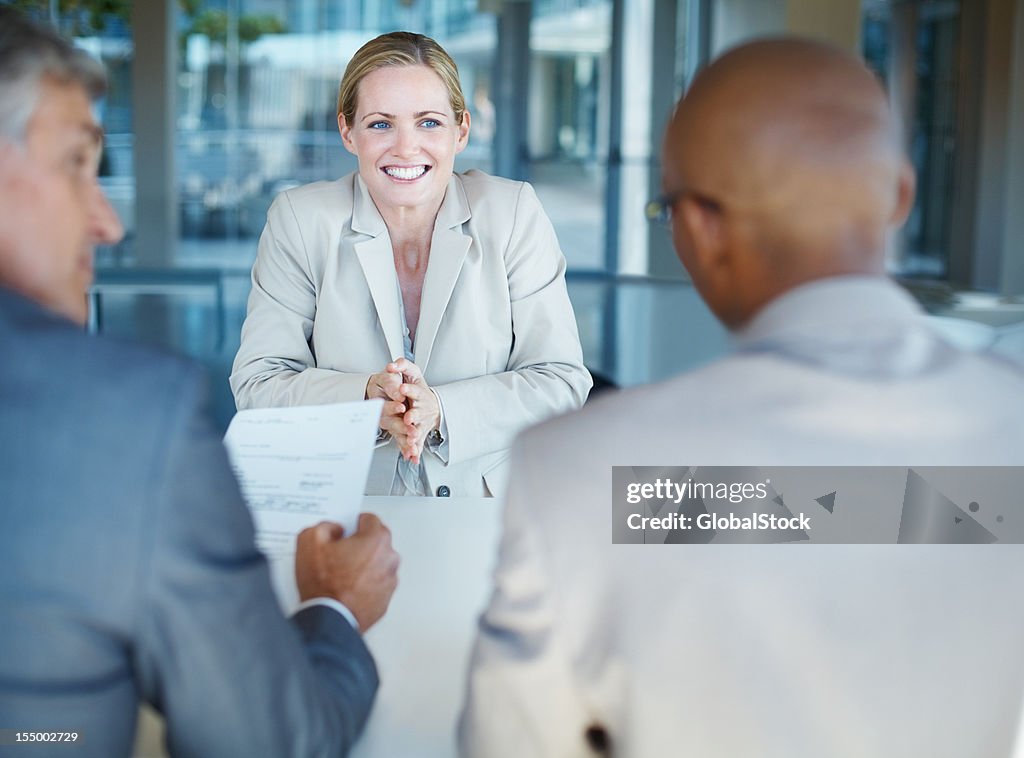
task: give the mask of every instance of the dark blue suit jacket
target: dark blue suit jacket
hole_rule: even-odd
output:
[[[80,746],[40,746],[39,754],[122,756],[130,753],[139,701],[148,701],[165,715],[171,753],[190,756],[304,756],[344,754],[367,719],[378,682],[374,663],[359,634],[334,610],[315,606],[286,621],[272,596],[266,563],[255,547],[252,523],[230,470],[220,438],[205,420],[201,370],[183,361],[142,348],[84,334],[81,329],[0,288],[0,341],[5,356],[0,368],[0,729],[79,731]],[[21,757],[38,753],[20,745],[4,749]]]

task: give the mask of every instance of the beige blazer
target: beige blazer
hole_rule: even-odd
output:
[[[509,446],[517,432],[546,418],[581,406],[593,382],[583,363],[575,319],[564,281],[565,262],[553,229],[530,186],[472,171],[452,177],[436,220],[422,294],[420,317],[414,347],[415,361],[441,400],[448,433],[448,463],[431,451],[423,455],[432,492],[445,485],[453,496],[482,496],[503,491]],[[362,400],[369,376],[404,354],[397,278],[388,231],[362,180],[356,172],[334,182],[319,182],[283,192],[272,204],[252,272],[252,290],[230,381],[238,409]],[[366,493],[389,493],[399,450],[391,441],[375,452]]]
[[[1024,464],[1024,377],[1013,366],[944,346],[907,294],[880,279],[842,277],[792,290],[765,308],[737,341],[740,352],[668,382],[625,391],[525,434],[515,446],[493,593],[479,626],[461,729],[461,754],[467,758],[594,758],[587,729],[603,728],[615,756],[743,756],[799,758],[1009,756],[1024,689],[1023,607],[1011,598],[1024,596],[1024,545],[788,545],[612,544],[612,466],[930,466],[1018,466]],[[793,513],[807,511],[814,525],[860,510],[862,494],[838,493],[834,517],[813,500],[787,489],[784,500]],[[998,510],[982,502],[978,516],[993,526]]]

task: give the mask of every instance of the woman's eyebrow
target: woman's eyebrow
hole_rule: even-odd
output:
[[[362,120],[364,121],[371,117],[382,117],[390,119],[395,119],[396,115],[377,111],[365,114]],[[443,113],[445,112],[433,110],[425,110],[413,114],[415,118],[420,118],[429,115],[435,115],[443,117],[447,114]]]

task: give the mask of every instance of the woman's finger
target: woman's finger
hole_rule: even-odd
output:
[[[404,358],[402,358],[392,363],[400,374],[401,373],[406,382],[425,385],[425,381],[421,369],[414,363]]]

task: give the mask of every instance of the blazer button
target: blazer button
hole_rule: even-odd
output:
[[[437,488],[436,493],[436,497],[450,497],[451,493],[450,488],[446,485],[442,485]]]

